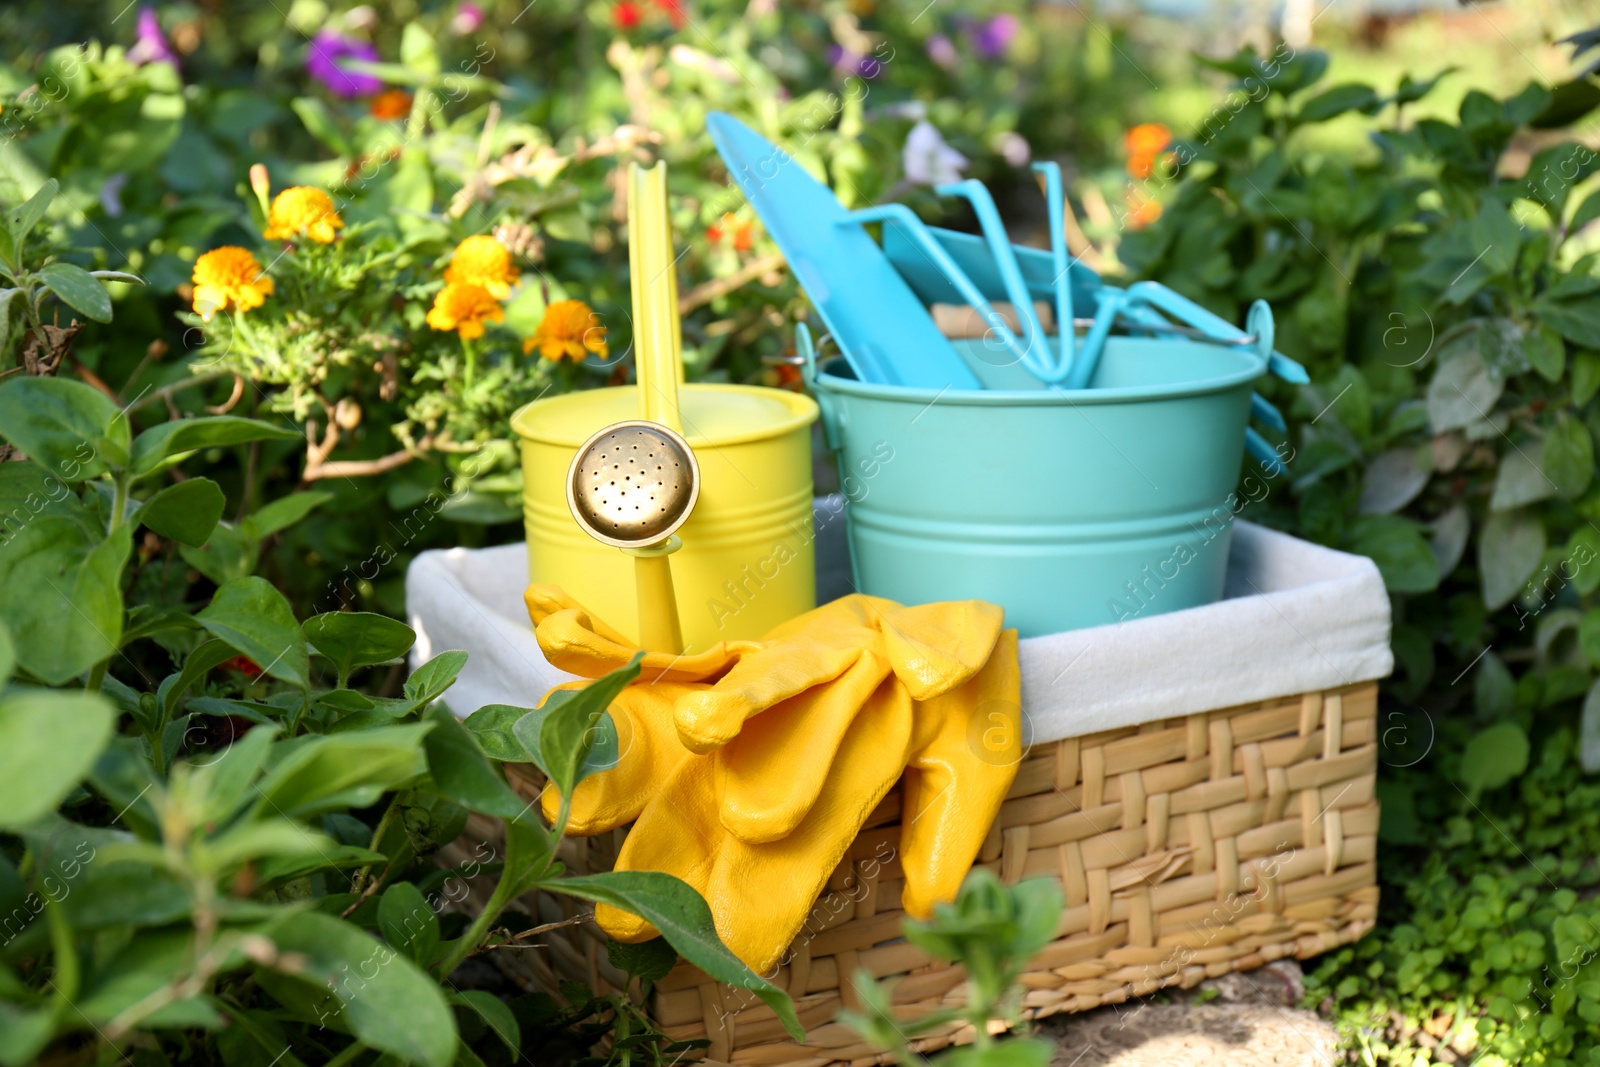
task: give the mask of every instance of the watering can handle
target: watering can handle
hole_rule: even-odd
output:
[[[677,290],[667,200],[666,163],[660,162],[648,169],[632,163],[628,173],[628,229],[632,304],[635,326],[636,365],[642,418],[663,425],[676,432],[682,431],[678,394],[682,378],[681,338]]]

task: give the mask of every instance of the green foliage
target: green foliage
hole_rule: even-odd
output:
[[[1483,1063],[1596,1062],[1593,888],[1597,787],[1580,773],[1600,769],[1600,632],[1595,435],[1600,428],[1600,285],[1594,239],[1600,154],[1553,131],[1581,118],[1599,99],[1575,111],[1537,84],[1503,100],[1469,91],[1454,121],[1412,118],[1412,105],[1433,86],[1404,79],[1392,93],[1350,85],[1319,91],[1318,58],[1303,53],[1311,73],[1255,95],[1240,112],[1180,143],[1170,207],[1157,225],[1124,240],[1124,261],[1237,319],[1258,296],[1274,304],[1280,345],[1311,368],[1314,387],[1276,399],[1289,410],[1294,452],[1288,492],[1244,516],[1374,558],[1392,594],[1396,672],[1380,710],[1382,831],[1380,931],[1327,959],[1308,983],[1309,1003],[1335,1014],[1358,1062],[1408,1064],[1438,1060],[1442,1046]],[[1351,109],[1368,113],[1372,152],[1353,159],[1301,151],[1302,132]],[[1246,79],[1262,62],[1242,52],[1229,72]],[[1531,145],[1523,175],[1512,158]]]
[[[686,884],[666,874],[626,873],[567,878],[554,855],[568,812],[548,827],[513,790],[467,729],[439,702],[466,664],[465,652],[445,651],[409,674],[396,696],[350,688],[353,673],[402,664],[417,635],[398,621],[362,612],[322,614],[301,623],[284,593],[248,570],[260,541],[295,523],[326,498],[307,492],[263,506],[230,528],[240,547],[203,598],[163,596],[144,602],[148,556],[132,552],[135,526],[191,549],[215,541],[227,499],[216,481],[177,474],[198,453],[282,438],[280,426],[227,415],[174,420],[134,433],[127,413],[90,384],[31,374],[0,382],[0,436],[17,455],[0,467],[7,511],[0,556],[0,906],[0,1065],[11,1067],[78,1053],[111,1060],[133,1045],[223,1064],[351,1062],[364,1054],[428,1067],[542,1056],[536,1028],[491,993],[455,990],[450,979],[465,958],[509,944],[517,935],[498,925],[508,905],[528,890],[560,892],[633,910],[657,924],[670,948],[635,952],[629,968],[654,981],[679,953],[711,975],[754,992],[800,1037],[792,1001],[734,957],[718,940],[707,904]],[[616,735],[606,707],[639,670],[637,662],[562,700],[503,720],[513,736],[532,736],[538,763],[566,788],[615,763]],[[618,1055],[655,1061],[683,1051],[646,1023],[630,1002],[577,992],[557,1015],[572,1036],[612,1034]],[[503,820],[506,848],[459,871],[441,871],[433,858],[474,812]],[[443,913],[487,867],[499,867],[490,901],[468,921]],[[9,216],[13,234],[38,220],[32,208]],[[62,300],[90,303],[61,284]]]
[[[935,958],[961,964],[968,979],[968,1001],[962,1008],[942,1010],[914,1020],[899,1019],[893,1011],[890,989],[878,983],[865,968],[852,977],[865,1010],[847,1013],[840,1019],[907,1067],[922,1060],[909,1046],[914,1037],[959,1020],[972,1026],[973,1045],[946,1053],[939,1062],[957,1067],[1047,1067],[1055,1051],[1051,1042],[1025,1036],[997,1042],[987,1025],[997,1020],[1012,1028],[1020,1022],[1021,976],[1033,955],[1054,939],[1063,906],[1062,889],[1055,879],[1030,879],[1005,888],[993,872],[980,866],[969,874],[953,903],[935,905],[933,917],[926,921],[905,920],[902,928],[906,940]]]

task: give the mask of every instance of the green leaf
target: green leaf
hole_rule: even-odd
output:
[[[1527,766],[1529,751],[1528,739],[1522,727],[1513,722],[1499,722],[1477,733],[1468,744],[1462,758],[1459,775],[1471,798],[1475,800],[1483,791],[1501,786],[1523,773]]]
[[[1541,298],[1535,301],[1534,309],[1541,321],[1575,344],[1590,348],[1600,347],[1600,295],[1592,295],[1580,299],[1559,301]]]
[[[1594,774],[1600,771],[1600,679],[1590,687],[1583,704],[1580,721],[1579,756],[1581,765],[1587,773]]]
[[[1581,351],[1574,354],[1572,370],[1572,402],[1579,407],[1587,404],[1600,389],[1600,353]]]
[[[38,277],[65,304],[91,319],[100,322],[110,322],[112,318],[112,303],[104,285],[85,270],[70,263],[55,262],[38,271]]]
[[[63,518],[40,516],[0,546],[0,619],[10,628],[18,664],[50,685],[62,685],[117,651],[124,621],[121,579],[123,568],[132,551],[131,528],[125,524],[104,539],[92,538],[77,522]]]
[[[195,794],[203,798],[201,808],[205,821],[222,825],[232,818],[254,795],[253,785],[266,762],[278,733],[276,723],[252,726],[243,736],[234,738],[221,753],[193,770],[191,779]]]
[[[1494,376],[1475,347],[1442,362],[1428,386],[1426,400],[1430,425],[1435,433],[1465,427],[1489,416],[1505,387],[1504,379]]]
[[[663,937],[634,944],[612,941],[607,942],[607,958],[612,965],[631,977],[639,979],[644,982],[654,983],[666,977],[677,963],[678,954]]]
[[[673,876],[661,872],[639,871],[617,871],[558,879],[545,884],[548,890],[612,906],[642,917],[655,926],[678,953],[715,980],[753,992],[775,1012],[788,1034],[798,1042],[805,1037],[795,1013],[793,1002],[787,995],[760,977],[728,950],[717,936],[709,907],[692,887]]]
[[[207,541],[220,518],[226,503],[224,495],[217,483],[206,478],[191,478],[164,488],[140,505],[129,520],[134,526],[141,523],[159,535],[185,545],[200,546]]]
[[[1569,235],[1576,233],[1600,216],[1600,192],[1594,192],[1585,198],[1568,221],[1567,230]]]
[[[333,661],[341,679],[347,678],[352,668],[396,660],[407,652],[415,642],[416,634],[408,625],[378,614],[363,612],[331,612],[308,619],[302,626],[305,638],[313,645],[319,654]]]
[[[324,866],[328,855],[339,847],[338,842],[324,834],[314,832],[283,817],[242,823],[194,847],[195,863],[200,869],[221,878],[244,864],[266,860],[293,860],[313,858],[318,869]]]
[[[1394,592],[1427,592],[1437,587],[1439,580],[1438,560],[1415,522],[1394,515],[1371,515],[1358,518],[1352,525],[1347,547],[1350,551],[1370,557],[1376,563],[1388,589]]]
[[[219,522],[204,545],[199,547],[180,545],[179,552],[184,561],[219,586],[237,578],[247,577],[254,569],[258,558],[257,544],[244,536],[241,531],[225,522]]]
[[[133,443],[131,466],[134,477],[145,477],[169,465],[166,461],[201,448],[223,447],[261,440],[298,440],[302,435],[294,429],[257,420],[232,416],[215,416],[170,421],[143,431]]]
[[[1566,361],[1565,346],[1560,335],[1551,327],[1546,324],[1541,324],[1524,334],[1523,345],[1527,359],[1540,376],[1551,382],[1558,382],[1564,373]]]
[[[94,693],[28,690],[11,692],[0,704],[0,829],[15,830],[51,811],[83,780],[110,738],[115,717],[109,703]]]
[[[195,616],[197,621],[211,633],[254,661],[266,673],[304,689],[309,685],[309,659],[303,635],[287,601],[279,591],[262,578],[251,576],[230,581],[217,590],[210,604]]]
[[[358,1040],[405,1062],[430,1067],[451,1067],[458,1038],[454,1017],[439,986],[407,958],[350,924],[316,912],[299,912],[278,923],[269,933],[281,952],[300,953],[309,961],[308,976],[318,982],[346,1027]]]
[[[1491,511],[1508,511],[1548,498],[1557,491],[1557,483],[1547,475],[1543,456],[1545,444],[1526,442],[1522,446],[1513,445],[1501,457],[1489,503]]]
[[[52,178],[46,181],[27,201],[7,213],[5,221],[16,247],[20,249],[34,226],[42,219],[46,211],[58,192],[59,185],[56,179]]]
[[[490,762],[479,749],[473,735],[444,706],[434,705],[424,715],[433,728],[424,740],[429,769],[435,786],[443,795],[475,811],[516,820],[529,811],[532,805],[517,795],[505,781],[499,768]]]
[[[964,1047],[952,1049],[940,1058],[941,1067],[1048,1067],[1057,1050],[1053,1042],[1038,1038],[1015,1038],[983,1049]]]
[[[1561,496],[1571,499],[1583,493],[1590,483],[1594,472],[1594,443],[1589,430],[1580,419],[1563,414],[1545,438],[1543,450],[1543,472],[1555,486]]]
[[[162,719],[169,720],[173,717],[183,696],[192,686],[201,681],[217,666],[239,654],[237,649],[225,641],[212,639],[201,642],[185,659],[181,670],[163,681],[156,692],[162,707]]]
[[[1370,86],[1348,83],[1332,87],[1306,100],[1295,115],[1295,121],[1301,123],[1322,122],[1352,110],[1358,110],[1370,113],[1382,104],[1376,92]]]
[[[340,130],[326,106],[320,99],[312,97],[299,97],[290,102],[290,107],[301,120],[308,132],[325,147],[340,157],[352,157],[355,152],[349,141]]]
[[[14,671],[16,661],[15,656],[15,648],[8,629],[4,624],[0,622],[0,690],[9,681]]]
[[[510,1006],[492,993],[482,990],[466,990],[451,994],[451,1000],[474,1011],[505,1044],[514,1059],[521,1056],[521,1033],[519,1024]]]
[[[403,688],[404,695],[418,706],[426,705],[441,696],[453,683],[467,661],[468,655],[465,651],[452,650],[438,654],[411,674]]]
[[[1594,566],[1600,559],[1600,531],[1586,522],[1575,529],[1568,542],[1566,559],[1571,563],[1573,573],[1572,584],[1579,594],[1587,595],[1600,587],[1600,566]]]
[[[0,1002],[0,1065],[7,1067],[28,1067],[36,1062],[40,1054],[56,1035],[56,1011],[53,1005],[30,1010],[8,1002]]]
[[[400,51],[401,62],[416,76],[428,79],[437,78],[442,68],[433,37],[417,22],[408,22],[402,32]]]
[[[420,966],[428,967],[437,955],[440,944],[440,926],[436,912],[416,886],[409,882],[398,882],[386,889],[379,900],[377,919],[379,928],[387,942],[396,949],[405,952]]]
[[[1499,656],[1490,651],[1483,655],[1474,674],[1474,708],[1484,718],[1493,718],[1508,714],[1514,710],[1516,685],[1515,680]]]
[[[488,758],[502,762],[525,763],[534,762],[533,757],[517,738],[514,732],[514,724],[525,716],[535,713],[533,709],[492,703],[481,708],[466,719],[463,726],[475,736],[481,750]]]
[[[1538,567],[1546,546],[1545,530],[1539,518],[1521,512],[1495,512],[1490,515],[1482,530],[1478,544],[1478,560],[1484,605],[1491,610],[1498,610],[1507,604],[1523,590],[1528,579]]]
[[[512,734],[531,759],[555,782],[564,796],[570,796],[571,789],[589,775],[615,767],[619,757],[619,744],[614,723],[606,711],[619,692],[639,673],[642,652],[626,666],[592,682],[582,690],[554,690],[539,707],[511,724]]]
[[[428,771],[421,740],[431,726],[420,724],[383,727],[348,733],[300,738],[288,743],[291,750],[268,771],[258,789],[260,810],[289,817],[299,817],[331,809],[364,807],[377,801],[387,791],[404,786]]]
[[[333,499],[333,493],[312,491],[291,493],[259,508],[241,522],[240,528],[249,539],[258,541],[299,522],[313,509]]]
[[[128,462],[130,431],[125,414],[105,394],[81,382],[58,378],[23,376],[0,384],[0,435],[28,454],[29,458],[69,483],[96,477],[111,467],[120,467]]]

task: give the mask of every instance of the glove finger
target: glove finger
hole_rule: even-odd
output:
[[[835,630],[827,640],[798,635],[781,641],[766,642],[760,651],[743,657],[710,688],[697,691],[680,700],[675,712],[681,741],[689,750],[702,753],[719,748],[738,736],[746,720],[779,703],[839,677],[861,657],[861,650],[877,644],[876,632],[863,627]]]
[[[991,603],[968,600],[894,608],[884,612],[880,628],[884,637],[884,645],[894,671],[906,684],[914,700],[926,700],[957,687],[975,675],[989,659],[1003,624],[1003,609]]]
[[[583,779],[574,790],[567,832],[581,837],[613,829],[636,819],[648,801],[690,755],[678,740],[673,719],[674,702],[692,687],[678,682],[655,685],[630,685],[619,693],[609,709],[618,733],[618,765]],[[547,784],[541,796],[541,808],[547,820],[554,821],[559,813],[560,795],[554,784]]]
[[[914,917],[926,919],[935,903],[954,899],[1014,779],[1021,759],[1020,687],[1016,630],[1004,630],[984,669],[962,686],[916,706],[918,746],[908,762],[903,793],[901,855],[905,878],[901,905]]]
[[[533,609],[533,591],[544,587],[529,588],[530,617],[535,618],[535,635],[548,661],[560,669],[585,677],[598,678],[629,663],[639,650],[635,644],[614,638],[614,632],[579,607],[569,607],[543,615]],[[641,679],[649,681],[691,682],[712,679],[721,674],[742,655],[760,648],[756,642],[720,642],[699,654],[674,656],[666,653],[647,653],[641,665]]]
[[[839,677],[778,704],[745,723],[739,735],[715,753],[722,826],[746,842],[772,842],[791,833],[812,808],[827,778],[846,733],[889,672],[887,661],[869,649]]]
[[[642,810],[618,854],[614,870],[657,871],[675,875],[706,897],[716,855],[727,836],[717,820],[712,761],[704,756],[687,758]],[[658,936],[656,928],[645,919],[610,905],[598,904],[595,910],[596,922],[607,935],[619,941],[638,942]],[[713,911],[719,933],[726,940],[723,917]]]
[[[718,850],[714,870],[704,893],[717,921],[717,930],[730,950],[758,973],[767,973],[804,926],[828,880],[856,838],[867,819],[901,775],[911,730],[911,704],[903,685],[889,677],[874,691],[849,729],[814,806],[795,831],[777,841],[755,845],[725,833]]]

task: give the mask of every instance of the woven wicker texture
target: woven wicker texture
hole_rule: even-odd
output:
[[[1379,814],[1375,797],[1377,685],[1366,684],[1193,715],[1037,746],[1029,751],[977,861],[1010,882],[1042,875],[1061,879],[1067,904],[1054,941],[1037,956],[1024,978],[1027,1017],[1081,1011],[1294,955],[1305,959],[1362,936],[1374,923],[1378,898],[1374,857]],[[709,1038],[708,1060],[753,1067],[815,1067],[886,1062],[835,1019],[857,1001],[848,979],[860,968],[896,982],[892,1000],[908,1019],[962,1001],[963,969],[932,960],[899,938],[901,875],[896,855],[902,814],[895,791],[868,822],[771,980],[793,996],[808,1041],[798,1046],[784,1034],[774,1014],[750,994],[714,983],[684,962],[657,986],[652,1012],[674,1038]],[[542,950],[493,954],[526,986],[553,990],[560,978],[580,981],[599,991],[617,991],[625,978],[606,961],[603,936],[590,922],[542,934]],[[576,874],[610,869],[625,830],[562,843],[563,859]],[[541,894],[522,902],[539,923],[556,922],[582,912],[580,901]],[[915,1043],[924,1053],[971,1038],[954,1026]],[[493,840],[494,822],[473,821],[464,839]],[[519,789],[536,796],[537,780],[512,776]]]

